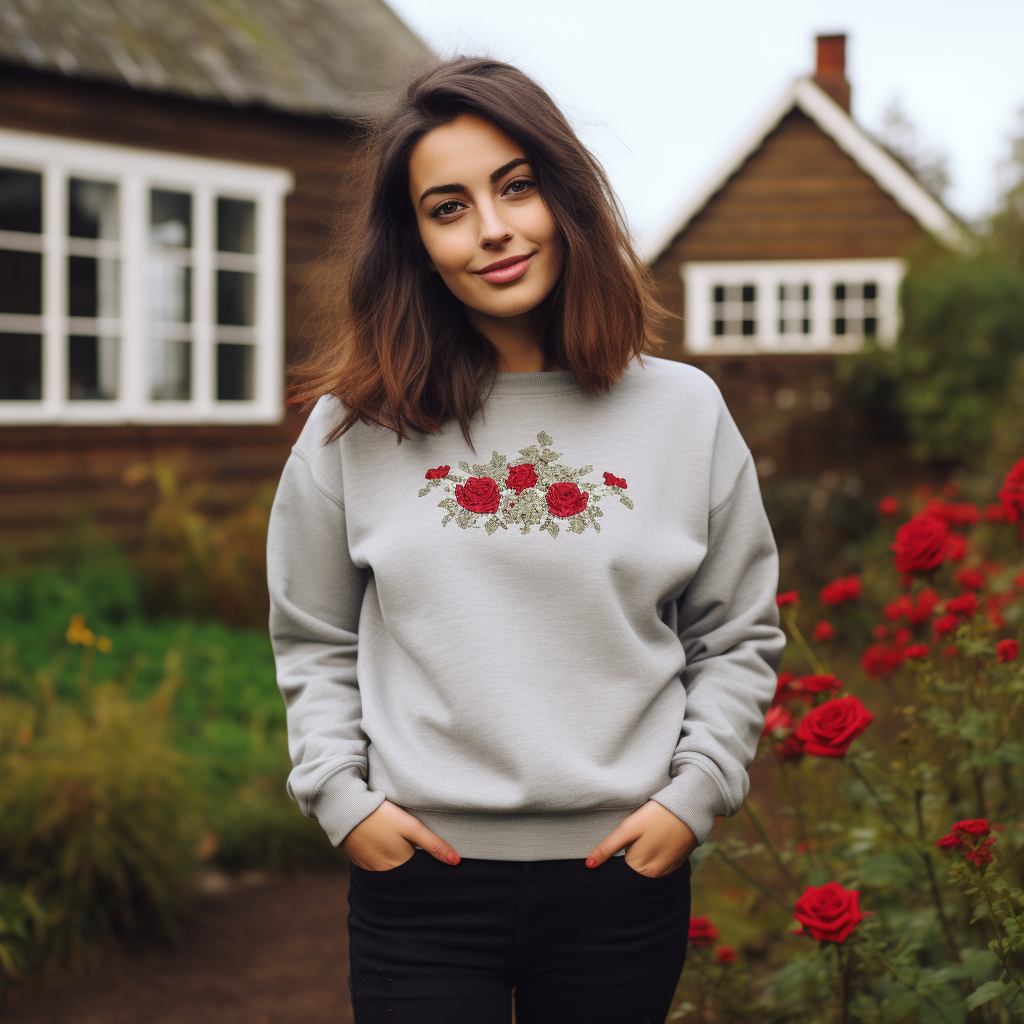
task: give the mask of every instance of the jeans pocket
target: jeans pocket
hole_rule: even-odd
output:
[[[682,874],[688,874],[690,869],[689,858],[684,863],[670,872],[657,876],[653,876],[642,873],[627,863],[625,855],[614,859],[620,860],[626,873],[644,881],[653,883],[666,882],[673,879]]]
[[[416,860],[418,856],[427,852],[421,849],[414,849],[412,855],[406,860],[390,868],[381,870],[372,870],[362,868],[350,861],[350,870],[357,872],[364,878],[385,877],[390,877],[402,872]]]

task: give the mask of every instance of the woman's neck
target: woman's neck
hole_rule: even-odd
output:
[[[529,372],[559,370],[559,366],[547,358],[541,343],[541,315],[538,309],[518,316],[504,318],[489,316],[467,308],[466,313],[470,322],[494,347],[498,355],[497,372]]]

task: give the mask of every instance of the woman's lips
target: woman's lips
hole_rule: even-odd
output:
[[[515,281],[525,273],[536,253],[517,258],[513,262],[501,261],[505,266],[498,266],[491,270],[475,272],[479,276],[491,283],[501,284]]]

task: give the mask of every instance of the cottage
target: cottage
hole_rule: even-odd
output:
[[[818,36],[816,74],[794,82],[710,179],[669,223],[651,262],[664,304],[682,319],[669,333],[665,354],[698,364],[715,377],[760,460],[763,475],[770,476],[781,463],[803,473],[821,471],[824,452],[808,453],[801,463],[777,422],[766,430],[764,415],[827,413],[837,398],[835,355],[858,350],[871,337],[882,347],[896,344],[900,326],[899,293],[908,251],[925,235],[954,250],[970,243],[967,230],[898,158],[859,126],[850,115],[851,90],[845,74],[845,35]]]
[[[203,0],[0,0],[0,488],[0,542],[27,550],[50,543],[56,528],[83,509],[128,543],[137,536],[152,496],[121,485],[124,468],[143,459],[175,461],[192,480],[215,481],[225,504],[247,499],[263,481],[276,479],[300,422],[283,404],[284,366],[298,355],[303,315],[296,302],[307,265],[326,247],[347,163],[360,143],[355,120],[431,55],[381,0],[230,0],[214,3]]]

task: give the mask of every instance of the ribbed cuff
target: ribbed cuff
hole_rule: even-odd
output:
[[[310,806],[310,815],[318,820],[333,846],[338,847],[350,832],[363,820],[375,811],[385,800],[385,794],[369,790],[365,782],[354,768],[340,771],[329,777],[312,800]]]
[[[716,816],[728,813],[720,787],[709,773],[695,763],[684,763],[679,774],[675,776],[669,786],[654,794],[650,798],[661,804],[677,816],[690,828],[700,845],[704,843],[711,831]]]

